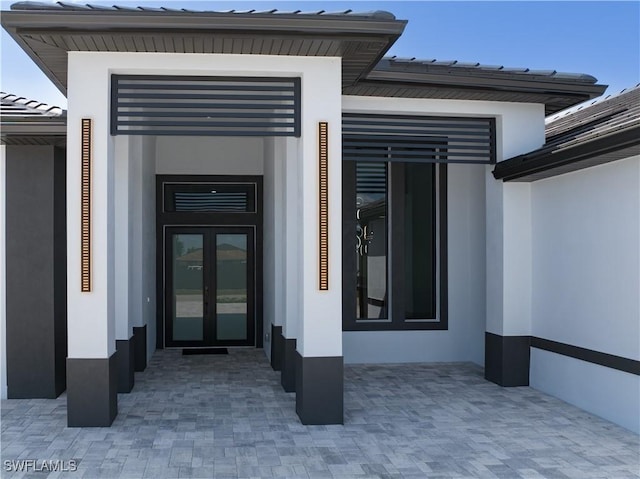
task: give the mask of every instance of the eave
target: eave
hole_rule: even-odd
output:
[[[497,164],[493,172],[494,178],[505,181],[530,182],[622,159],[636,155],[640,155],[640,124],[631,127],[575,145],[569,148],[559,149],[547,149],[543,148],[534,152],[509,159]]]
[[[221,53],[315,56],[342,56],[343,72],[343,85],[351,85],[364,76],[373,68],[404,30],[406,22],[382,11],[367,15],[321,15],[256,13],[244,14],[197,12],[50,9],[40,10],[3,11],[0,23],[59,89],[66,94],[67,70],[67,53],[71,51]]]

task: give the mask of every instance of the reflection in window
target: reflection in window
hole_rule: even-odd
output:
[[[203,234],[176,234],[172,236],[173,250],[173,330],[172,338],[176,341],[203,341],[204,307]]]
[[[248,247],[246,234],[216,234],[216,340],[247,340],[248,293],[247,270],[247,255]]]
[[[387,237],[388,233],[387,212],[387,164],[383,162],[357,162],[356,171],[356,234],[357,268],[356,319],[386,319],[388,315],[387,258]]]

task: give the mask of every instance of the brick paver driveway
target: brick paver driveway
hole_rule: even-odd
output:
[[[119,414],[111,428],[66,429],[66,396],[53,400],[11,400],[2,402],[2,477],[48,477],[44,472],[9,473],[4,462],[19,459],[76,461],[77,472],[52,472],[49,477],[80,478],[269,477],[316,478],[543,478],[640,478],[639,436],[530,388],[501,388],[483,379],[481,368],[470,364],[430,364],[351,366],[345,368],[345,426],[302,426],[295,415],[295,394],[284,393],[279,383],[279,373],[272,371],[261,350],[231,350],[229,356],[181,356],[178,351],[157,351],[145,372],[136,374],[136,385],[132,393],[119,395]]]

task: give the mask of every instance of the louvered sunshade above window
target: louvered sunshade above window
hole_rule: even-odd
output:
[[[112,79],[111,135],[176,135],[209,136],[300,136],[300,78],[170,76],[120,75],[113,74]]]
[[[486,164],[495,163],[495,120],[490,118],[444,117],[397,115],[385,115],[345,113],[343,117],[343,160],[374,162],[378,161],[448,163],[475,163]]]

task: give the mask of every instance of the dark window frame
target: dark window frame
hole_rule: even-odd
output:
[[[388,212],[391,223],[390,228],[388,256],[388,286],[391,300],[388,308],[391,317],[385,320],[375,319],[356,319],[356,298],[357,260],[354,242],[354,233],[356,229],[356,206],[355,201],[356,185],[356,161],[343,161],[343,209],[342,227],[343,268],[342,274],[343,284],[343,331],[439,330],[448,330],[448,303],[447,192],[447,165],[442,163],[434,165],[437,201],[434,213],[434,223],[438,245],[436,249],[436,280],[438,284],[436,304],[436,318],[414,319],[405,318],[404,284],[405,280],[404,257],[405,249],[404,222],[405,164],[401,162],[388,162],[388,183],[391,187]]]

